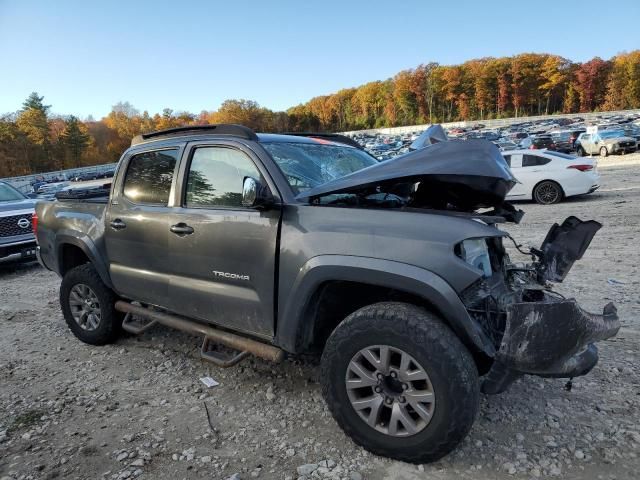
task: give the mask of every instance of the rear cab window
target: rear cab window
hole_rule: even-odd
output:
[[[171,188],[178,156],[178,149],[169,149],[165,150],[145,152],[133,155],[128,163],[123,186],[123,194],[125,198],[136,204],[146,204],[164,206],[168,204]]]

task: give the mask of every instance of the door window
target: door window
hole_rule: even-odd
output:
[[[511,155],[503,155],[504,158],[507,164],[507,165],[511,166]]]
[[[196,149],[193,155],[188,175],[184,206],[193,208],[222,207],[241,207],[243,183],[245,177],[251,177],[261,181],[261,175],[252,160],[242,152],[231,148],[219,147],[202,147]]]
[[[522,166],[525,167],[539,166],[544,165],[550,162],[551,160],[545,157],[524,154],[526,155],[523,155]]]
[[[177,150],[163,150],[141,153],[133,156],[129,162],[124,182],[124,196],[133,202],[141,204],[167,205],[168,201],[177,158]]]

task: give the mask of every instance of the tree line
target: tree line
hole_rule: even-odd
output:
[[[307,131],[339,131],[465,120],[478,120],[548,114],[616,110],[640,108],[640,49],[605,60],[597,57],[581,64],[553,54],[526,53],[509,57],[474,59],[459,65],[426,64],[400,72],[390,79],[370,82],[360,86],[317,97],[284,111],[275,112],[250,100],[225,100],[217,111],[203,111],[198,114],[167,109],[153,115],[145,111],[141,113],[126,101],[116,104],[107,116],[97,121],[90,117],[81,122],[77,117],[52,115],[42,96],[34,92],[25,100],[20,111],[0,116],[0,177],[21,175],[74,167],[114,162],[129,145],[132,137],[140,133],[191,124],[238,123],[263,132]]]

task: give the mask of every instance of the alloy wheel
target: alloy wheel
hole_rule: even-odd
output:
[[[435,408],[435,391],[426,370],[410,355],[399,348],[383,345],[373,345],[365,348],[356,353],[349,363],[345,379],[346,388],[351,405],[363,421],[376,430],[384,434],[395,437],[405,437],[417,434],[426,428],[433,416]]]
[[[545,182],[537,186],[535,196],[537,201],[542,204],[552,204],[558,202],[560,199],[561,193],[558,187],[553,183],[549,182]]]
[[[72,287],[69,296],[69,305],[74,320],[83,330],[92,331],[98,329],[101,319],[101,312],[99,299],[94,291],[87,284],[77,284]]]

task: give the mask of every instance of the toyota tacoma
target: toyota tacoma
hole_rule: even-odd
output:
[[[512,263],[503,243],[512,239],[499,225],[519,221],[524,213],[503,200],[516,181],[498,149],[487,140],[438,140],[386,162],[379,162],[348,138],[329,134],[258,134],[237,124],[187,127],[139,135],[120,159],[110,190],[71,190],[57,194],[58,201],[36,204],[38,255],[42,264],[61,275],[60,303],[68,327],[82,341],[96,346],[116,340],[122,330],[138,333],[159,323],[203,336],[201,357],[228,368],[251,354],[277,362],[286,354],[320,354],[322,393],[337,423],[359,444],[377,454],[415,463],[434,461],[450,452],[468,433],[477,414],[480,393],[500,393],[523,374],[569,378],[587,374],[597,362],[596,342],[614,336],[620,328],[614,305],[608,303],[601,314],[587,313],[573,300],[553,291],[552,282],[562,282],[574,262],[581,258],[601,224],[572,217],[552,227],[541,247],[523,251],[533,259],[530,263]]]

